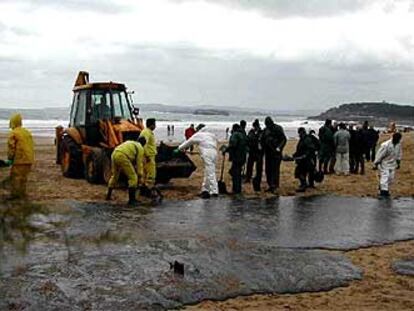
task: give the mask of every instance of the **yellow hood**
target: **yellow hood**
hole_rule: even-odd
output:
[[[10,119],[9,127],[12,129],[16,129],[14,128],[18,127],[22,126],[22,116],[19,114],[13,114]]]

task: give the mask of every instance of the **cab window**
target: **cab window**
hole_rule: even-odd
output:
[[[114,117],[119,117],[123,119],[130,119],[132,118],[131,113],[130,111],[127,97],[126,92],[122,91],[113,91],[112,94],[114,113]]]
[[[87,96],[87,92],[85,91],[81,92],[80,92],[77,98],[76,113],[74,123],[77,126],[85,126],[86,116],[86,110]]]

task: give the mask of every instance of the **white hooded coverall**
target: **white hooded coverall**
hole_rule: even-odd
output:
[[[397,166],[397,160],[400,161],[402,154],[401,146],[401,142],[395,145],[392,142],[392,138],[382,143],[376,154],[374,164],[378,165],[380,182],[380,190],[385,191],[389,191],[389,187],[393,181],[395,174],[395,170]]]
[[[204,178],[201,191],[203,192],[206,191],[210,194],[218,194],[218,189],[216,175],[216,167],[217,145],[217,140],[214,134],[207,132],[204,127],[187,140],[181,144],[178,148],[180,150],[185,150],[193,145],[198,145],[205,169],[204,174]]]

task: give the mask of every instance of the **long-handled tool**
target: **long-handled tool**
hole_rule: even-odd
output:
[[[223,179],[224,175],[224,169],[226,157],[225,158],[225,153],[223,153],[223,157],[222,161],[221,170],[220,180],[218,182],[218,189],[220,194],[228,194],[226,187],[226,185]]]

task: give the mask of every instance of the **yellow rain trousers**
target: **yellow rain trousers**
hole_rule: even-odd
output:
[[[108,186],[110,188],[115,188],[117,184],[121,172],[125,174],[128,180],[128,188],[136,188],[142,183],[143,171],[143,166],[144,150],[142,146],[138,142],[132,141],[127,141],[115,148],[115,149],[111,157],[112,175],[109,181]]]
[[[22,118],[20,114],[14,114],[10,119],[10,125],[11,131],[8,140],[8,148],[7,155],[9,160],[13,160],[13,164],[10,171],[11,193],[12,198],[23,198],[26,194],[26,187],[28,176],[31,170],[31,167],[34,162],[34,145],[31,133],[26,129],[22,127]]]
[[[140,136],[146,138],[146,143],[144,147],[144,156],[145,154],[144,163],[144,185],[148,187],[148,188],[152,188],[155,184],[156,176],[156,162],[157,148],[156,143],[155,136],[152,130],[147,128],[141,132]]]

